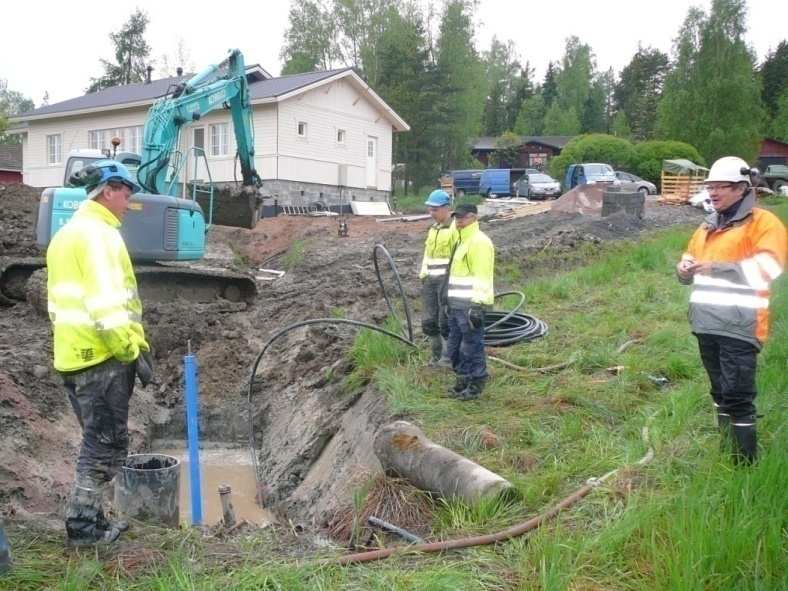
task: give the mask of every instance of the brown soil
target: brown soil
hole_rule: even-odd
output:
[[[349,218],[349,238],[338,237],[336,218],[279,217],[260,221],[254,230],[214,227],[209,241],[229,249],[256,274],[259,267],[287,270],[280,280],[259,282],[259,298],[251,305],[226,302],[195,304],[182,300],[144,304],[144,323],[155,354],[157,379],[152,387],[135,389],[131,412],[132,452],[146,450],[154,438],[184,438],[182,362],[189,341],[200,365],[201,431],[203,439],[244,444],[248,437],[247,391],[251,367],[264,342],[278,329],[302,319],[335,316],[339,309],[345,317],[380,324],[388,314],[377,285],[370,258],[374,243],[383,241],[394,258],[411,302],[417,306],[419,287],[417,275],[427,221],[379,223],[369,218]],[[286,512],[294,522],[323,524],[350,501],[350,485],[358,475],[376,468],[371,441],[377,427],[391,417],[382,397],[369,384],[348,392],[345,378],[353,368],[346,355],[355,331],[323,325],[298,329],[279,340],[262,362],[252,404],[261,475],[271,504]],[[0,309],[0,483],[0,512],[59,513],[71,480],[79,441],[78,427],[51,361],[51,333],[48,321],[25,302]],[[637,235],[644,229],[700,220],[700,213],[690,207],[650,206],[644,221],[618,215],[602,220],[579,216],[543,214],[483,225],[495,243],[501,260],[531,271],[530,258],[534,253],[555,252],[555,260],[568,259],[578,245]],[[0,192],[0,255],[35,255],[34,223],[39,191],[19,185]]]

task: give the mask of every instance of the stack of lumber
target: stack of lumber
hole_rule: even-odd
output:
[[[668,173],[662,170],[661,181],[662,192],[657,202],[668,204],[684,204],[689,202],[690,197],[698,192],[702,189],[705,178],[705,173],[696,175],[679,175]]]

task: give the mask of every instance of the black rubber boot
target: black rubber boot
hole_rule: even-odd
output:
[[[481,395],[487,380],[486,378],[475,378],[470,380],[467,388],[458,394],[457,398],[462,401],[469,401],[478,399]]]
[[[66,509],[66,529],[68,545],[77,547],[99,545],[106,545],[116,541],[120,535],[121,531],[106,520],[101,507],[101,485],[95,482],[89,477],[81,475],[78,476]]]
[[[717,419],[720,436],[720,450],[723,452],[730,452],[733,441],[733,431],[731,423],[731,418],[730,414],[717,411]]]
[[[458,398],[462,392],[464,392],[468,387],[471,379],[467,376],[459,376],[459,374],[456,378],[455,385],[449,389],[448,394],[449,398]]]
[[[739,419],[732,421],[733,441],[733,446],[732,455],[734,463],[748,465],[753,464],[757,459],[757,438],[755,421],[755,417],[749,417],[745,419]]]

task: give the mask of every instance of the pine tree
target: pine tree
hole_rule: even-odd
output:
[[[558,73],[558,68],[550,61],[547,68],[542,86],[542,94],[546,108],[549,108],[558,95],[557,84],[556,80]]]
[[[777,49],[769,53],[761,66],[760,70],[763,86],[762,99],[769,115],[773,117],[777,115],[778,111],[778,101],[781,96],[788,87],[788,43],[784,40],[778,44]]]
[[[109,36],[115,48],[115,63],[102,59],[100,60],[104,69],[104,73],[101,77],[91,79],[91,83],[86,92],[91,93],[108,87],[144,82],[146,75],[146,60],[150,53],[150,47],[145,40],[144,36],[149,20],[147,14],[138,8],[123,26],[119,32],[110,34]]]
[[[662,91],[665,76],[668,70],[668,56],[656,49],[639,47],[637,51],[626,67],[622,70],[619,80],[614,89],[614,97],[616,108],[624,113],[631,128],[633,137],[638,140],[645,140],[654,136],[657,110]]]
[[[514,128],[515,133],[522,135],[541,135],[543,131],[546,111],[545,101],[541,92],[536,92],[534,95],[524,101],[519,112]]]

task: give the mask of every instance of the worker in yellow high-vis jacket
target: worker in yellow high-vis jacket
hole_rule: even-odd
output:
[[[456,383],[449,393],[450,397],[462,400],[473,400],[479,398],[488,378],[484,345],[484,322],[485,310],[492,307],[494,300],[494,247],[489,237],[479,229],[476,205],[462,204],[455,208],[454,216],[458,234],[458,241],[453,253],[449,270],[447,295],[449,332],[448,351],[456,376]]]
[[[54,366],[61,373],[73,409],[82,428],[82,442],[77,463],[75,482],[66,510],[66,530],[69,543],[73,545],[88,545],[114,542],[128,526],[125,522],[108,522],[101,507],[102,488],[110,482],[125,460],[128,448],[128,408],[136,374],[145,386],[152,379],[152,363],[141,320],[142,308],[130,259],[119,230],[131,196],[141,189],[122,163],[103,159],[80,171],[89,195],[70,220],[54,235],[47,252],[48,284],[48,309],[54,332]]]
[[[434,223],[430,227],[427,234],[421,268],[419,276],[422,282],[422,332],[431,340],[431,364],[444,367],[452,367],[447,353],[448,325],[443,307],[442,294],[451,254],[457,239],[457,231],[452,219],[449,194],[442,190],[431,191],[425,204]]]

